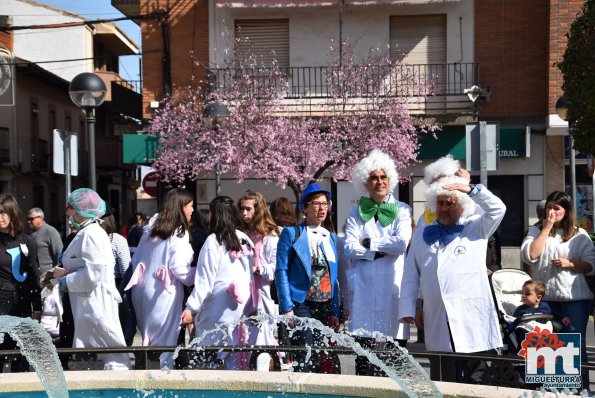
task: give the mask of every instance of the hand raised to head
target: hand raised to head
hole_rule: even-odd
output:
[[[465,169],[463,169],[461,168],[456,171],[454,175],[458,177],[465,178],[463,179],[470,180],[471,177],[469,172]]]
[[[449,183],[451,184],[446,184],[442,186],[442,188],[449,191],[453,191],[457,190],[464,193],[468,194],[472,189],[468,184],[458,183]]]

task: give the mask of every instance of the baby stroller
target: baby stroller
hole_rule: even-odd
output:
[[[503,336],[504,348],[504,353],[516,355],[520,349],[525,333],[533,331],[537,325],[542,330],[546,329],[553,333],[553,325],[552,321],[554,316],[549,314],[527,315],[516,319],[513,315],[517,307],[523,304],[521,300],[522,291],[522,287],[525,282],[532,278],[526,273],[516,269],[502,269],[495,272],[491,275],[491,286],[498,312],[498,316]]]

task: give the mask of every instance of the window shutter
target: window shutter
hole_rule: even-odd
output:
[[[390,53],[391,57],[401,60],[408,64],[446,64],[446,15],[441,14],[439,15],[424,15],[390,16]]]
[[[255,19],[253,20],[235,20],[235,35],[236,39],[247,39],[245,40],[236,41],[236,51],[242,60],[246,60],[250,54],[254,54],[260,66],[270,66],[273,60],[277,60],[279,67],[289,67],[289,19]]]

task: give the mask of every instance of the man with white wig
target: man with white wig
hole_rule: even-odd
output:
[[[436,215],[436,220],[422,229],[421,239],[414,239],[406,259],[399,305],[399,317],[407,324],[413,323],[418,295],[423,299],[423,316],[427,351],[437,351],[471,353],[491,350],[503,346],[497,316],[489,285],[485,261],[488,238],[496,230],[503,218],[506,210],[504,203],[481,184],[473,185],[465,178],[450,176],[432,183],[426,191],[426,202]],[[484,211],[480,214],[474,214],[476,204]]]
[[[358,204],[350,210],[346,225],[345,256],[352,264],[347,273],[346,278],[351,300],[348,327],[349,331],[363,347],[376,348],[376,338],[386,336],[397,340],[400,346],[404,346],[409,338],[409,325],[401,323],[397,312],[403,271],[405,254],[412,235],[411,208],[406,204],[395,199],[393,192],[398,182],[398,176],[394,162],[388,155],[378,150],[374,150],[356,165],[352,173],[352,181],[358,193],[362,194]],[[372,375],[378,371],[364,357],[356,357],[356,374]]]
[[[428,188],[431,184],[441,179],[452,176],[458,176],[470,180],[470,174],[465,170],[461,168],[459,160],[454,159],[450,154],[443,157],[426,166],[424,170],[424,182]],[[435,214],[430,207],[426,205],[423,216],[420,217],[416,225],[418,229],[421,228],[427,224],[431,224],[435,219]]]

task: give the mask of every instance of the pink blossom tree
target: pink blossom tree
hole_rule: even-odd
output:
[[[291,109],[313,107],[308,96],[287,100],[291,76],[274,62],[266,68],[259,67],[256,58],[242,63],[237,56],[228,62],[229,68],[225,83],[218,82],[215,92],[207,94],[202,87],[187,89],[187,95],[176,99],[168,98],[152,120],[149,131],[160,136],[160,144],[154,166],[165,181],[181,183],[187,178],[195,179],[201,171],[212,170],[219,164],[222,172],[232,173],[239,182],[249,177],[259,178],[292,189],[297,199],[308,184],[329,175],[334,179],[349,179],[352,167],[372,149],[377,148],[389,154],[401,171],[415,161],[419,145],[419,135],[440,129],[437,125],[416,120],[409,111],[410,101],[419,101],[432,94],[431,82],[413,74],[408,66],[377,51],[357,63],[349,43],[344,43],[342,58],[331,48],[331,62],[325,70],[325,93],[315,105],[317,115],[296,112],[292,114]],[[211,101],[225,103],[231,114],[214,128],[207,128],[200,115],[204,104]]]

